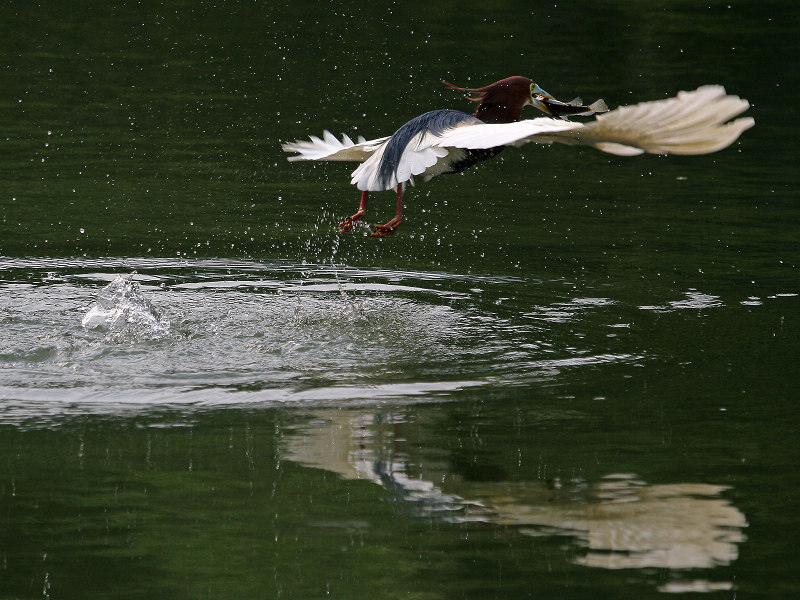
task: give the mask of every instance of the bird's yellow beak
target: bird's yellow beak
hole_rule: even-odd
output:
[[[538,86],[538,84],[533,83],[530,85],[531,105],[551,116],[555,116],[541,100],[541,98],[545,98],[554,99],[554,97]]]

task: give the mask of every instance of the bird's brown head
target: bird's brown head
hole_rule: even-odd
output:
[[[528,78],[519,76],[512,76],[480,88],[462,88],[443,81],[443,83],[454,90],[469,92],[477,95],[473,97],[467,96],[469,100],[479,103],[474,115],[486,123],[504,123],[515,122],[519,120],[524,106],[531,105],[550,114],[546,107],[538,100],[536,93],[551,97]]]

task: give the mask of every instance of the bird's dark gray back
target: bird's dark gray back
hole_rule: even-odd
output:
[[[399,128],[389,139],[378,168],[379,181],[382,186],[386,186],[397,169],[402,155],[412,138],[422,132],[429,132],[437,136],[445,130],[466,122],[482,123],[478,118],[459,111],[450,109],[440,109],[425,113],[409,121]]]

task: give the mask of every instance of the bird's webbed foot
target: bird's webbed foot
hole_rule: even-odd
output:
[[[375,224],[376,231],[372,232],[371,235],[373,237],[386,237],[393,234],[396,231],[403,219],[400,217],[395,217],[391,219],[391,220],[384,224]]]
[[[340,228],[337,233],[342,234],[351,231],[356,223],[360,221],[364,216],[367,210],[360,208],[355,214],[347,218],[343,221],[338,224]]]

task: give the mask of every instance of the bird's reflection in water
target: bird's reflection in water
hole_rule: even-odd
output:
[[[419,465],[407,450],[398,429],[405,420],[403,413],[379,413],[362,410],[321,410],[284,439],[283,456],[289,460],[334,472],[346,479],[368,480],[388,489],[396,501],[407,503],[411,509],[449,521],[478,521],[513,527],[525,536],[570,535],[587,550],[575,561],[586,566],[610,569],[664,568],[677,570],[708,569],[729,564],[738,557],[738,544],[744,541],[745,515],[721,495],[725,486],[697,483],[649,484],[628,473],[608,474],[593,483],[582,479],[510,482],[467,482],[450,472],[445,460]],[[663,585],[663,592],[710,591],[730,588],[729,582],[675,581]]]
[[[456,495],[446,493],[429,478],[410,476],[407,470],[410,459],[401,449],[402,441],[395,433],[397,425],[406,421],[402,413],[377,413],[355,410],[320,410],[309,422],[296,428],[299,435],[285,436],[282,457],[312,467],[320,468],[336,473],[345,479],[371,481],[392,491],[396,500],[408,502],[410,509],[416,508],[427,513],[445,510],[462,510],[468,501]]]
[[[589,566],[613,569],[658,567],[675,569],[706,568],[729,564],[738,557],[738,544],[745,540],[742,530],[747,524],[744,514],[719,495],[728,488],[723,486],[693,483],[648,485],[629,474],[612,474],[585,488],[581,501],[537,503],[537,496],[527,485],[520,485],[519,494],[496,498],[490,503],[496,514],[495,522],[519,526],[522,533],[540,535],[553,531],[574,533],[589,550],[579,561]]]

